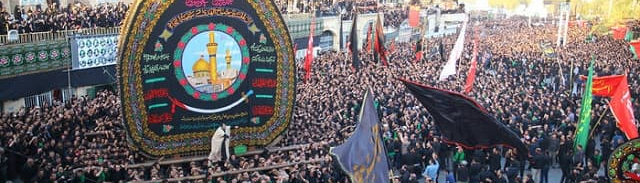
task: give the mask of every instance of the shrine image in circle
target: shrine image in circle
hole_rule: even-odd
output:
[[[203,31],[192,37],[186,44],[182,57],[182,69],[186,77],[189,84],[196,90],[202,93],[215,93],[222,92],[233,84],[237,78],[242,65],[242,56],[240,47],[237,41],[232,37],[224,32],[216,31]]]

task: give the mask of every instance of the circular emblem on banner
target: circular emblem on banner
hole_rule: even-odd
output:
[[[209,101],[214,101],[228,97],[238,90],[239,86],[243,82],[247,75],[250,59],[249,49],[244,38],[233,27],[223,24],[211,24],[192,27],[190,32],[183,35],[180,40],[189,40],[186,43],[181,41],[178,44],[173,55],[181,60],[174,61],[175,73],[177,79],[185,89],[188,94],[197,99]],[[210,40],[217,40],[226,44],[209,44]],[[209,52],[208,49],[212,46],[216,46],[216,51]],[[217,63],[224,63],[218,67]],[[215,72],[210,68],[217,68]],[[213,64],[210,60],[216,60]],[[210,77],[215,73],[216,77]],[[191,54],[189,53],[200,53],[198,54]]]
[[[196,151],[209,151],[211,138],[217,128],[224,124],[232,127],[230,138],[232,145],[260,146],[269,144],[286,129],[290,120],[295,97],[295,63],[290,36],[274,2],[268,0],[142,0],[133,5],[121,33],[118,55],[121,93],[125,121],[131,143],[146,153],[153,155],[164,155]],[[95,50],[84,55],[101,54]]]
[[[611,182],[640,182],[640,139],[636,138],[625,143],[619,146],[614,150],[609,158],[608,163],[608,167],[607,172]]]

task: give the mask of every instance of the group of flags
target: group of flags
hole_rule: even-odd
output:
[[[362,47],[367,51],[364,52],[371,52],[375,58],[377,62],[382,62],[386,67],[388,64],[388,50],[385,46],[385,40],[382,22],[378,14],[377,19],[375,26],[369,26],[367,33],[367,36],[365,40],[365,46]],[[359,57],[358,40],[357,22],[358,18],[357,12],[353,17],[352,25],[348,40],[346,45],[352,57],[352,68],[357,71],[360,68],[361,64]],[[312,20],[312,24],[310,27],[310,32],[308,46],[305,58],[305,62],[304,66],[305,70],[305,81],[309,79],[311,71],[313,58],[313,40],[315,16]],[[396,47],[392,42],[391,47]],[[342,23],[341,28],[342,30]]]
[[[373,53],[374,61],[378,62],[382,61],[383,65],[388,66],[387,59],[387,52],[385,46],[385,41],[382,23],[379,14],[376,21],[375,26],[370,25],[367,31],[367,36],[365,42],[365,46],[362,47],[368,52]],[[352,29],[352,33],[353,31],[356,29]],[[354,22],[356,21],[354,18]]]
[[[435,124],[444,142],[457,145],[467,149],[485,148],[495,146],[503,146],[515,149],[519,158],[523,159],[527,157],[529,152],[520,135],[497,120],[476,102],[462,94],[431,87],[407,80],[401,79],[407,89],[426,109],[433,118]],[[389,182],[390,172],[388,160],[382,137],[381,124],[375,107],[373,103],[373,92],[369,88],[364,97],[354,133],[342,144],[330,149],[330,153],[335,156],[342,169],[349,175],[353,182]],[[631,107],[631,100],[626,75],[619,75],[599,77],[594,77],[593,66],[596,58],[592,58],[590,66],[580,112],[579,122],[574,145],[585,147],[589,138],[592,96],[612,97],[609,106],[617,121],[617,125],[630,140],[639,136]],[[366,44],[363,48],[371,52],[387,66],[387,61],[381,22],[379,15],[374,29],[370,26],[367,32]],[[459,35],[440,76],[438,80],[443,80],[456,73],[456,62],[461,57],[464,46],[464,38],[467,24],[465,20]],[[474,31],[473,50],[471,64],[464,89],[464,93],[468,94],[472,88],[477,68],[478,50],[479,44],[477,27]],[[358,57],[357,36],[357,16],[355,14],[347,46],[352,56],[353,69],[359,69],[361,64]],[[418,40],[416,44],[416,61],[422,59],[423,45],[422,40]],[[410,7],[409,18],[409,26],[415,26],[419,22],[411,18],[419,14]],[[544,49],[544,53],[548,55],[555,55],[554,50]],[[442,56],[444,48],[441,41],[439,48]]]
[[[433,118],[444,142],[468,149],[486,148],[501,145],[506,147],[515,148],[519,158],[523,159],[528,156],[527,146],[520,140],[520,136],[514,131],[495,119],[481,106],[476,102],[458,93],[443,90],[416,83],[412,81],[401,79],[409,92],[413,94],[427,110]],[[362,103],[355,131],[347,140],[340,145],[331,148],[330,152],[337,160],[343,171],[349,175],[353,182],[368,182],[372,183],[389,182],[390,170],[385,146],[382,137],[382,129],[374,102],[373,92],[368,88]]]
[[[633,55],[634,55],[634,59],[638,59],[640,56],[640,40],[633,40],[633,31],[629,28],[625,26],[617,26],[611,28],[612,32],[612,37],[617,40],[621,40],[623,39],[628,42],[630,44],[629,48]]]
[[[638,133],[632,107],[632,103],[626,75],[615,75],[598,77],[594,77],[593,65],[595,61],[595,56],[590,64],[588,77],[581,77],[587,80],[584,93],[583,95],[578,127],[575,140],[575,146],[579,145],[586,148],[590,133],[589,134],[591,123],[591,104],[593,96],[610,97],[609,107],[616,120],[616,124],[628,139],[633,139],[638,137]]]

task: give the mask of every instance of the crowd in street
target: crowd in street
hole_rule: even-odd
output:
[[[357,71],[351,68],[351,57],[348,52],[328,52],[319,56],[314,62],[310,81],[299,80],[292,122],[277,147],[305,145],[301,148],[287,151],[268,152],[250,156],[231,156],[229,161],[214,163],[199,161],[168,165],[155,164],[144,168],[127,168],[133,164],[149,161],[128,147],[120,113],[120,99],[111,91],[101,91],[93,100],[83,95],[66,102],[58,102],[40,107],[26,108],[14,113],[4,113],[0,118],[0,181],[20,179],[24,182],[52,182],[56,180],[70,180],[82,182],[153,180],[203,175],[217,182],[346,182],[348,177],[341,172],[334,158],[329,155],[329,148],[343,143],[354,131],[363,95],[368,88],[372,89],[381,122],[384,141],[394,175],[394,182],[417,182],[421,180],[450,180],[462,182],[548,182],[549,171],[562,171],[562,180],[550,180],[554,182],[605,181],[606,177],[598,172],[603,169],[611,151],[626,140],[616,128],[615,119],[607,109],[606,98],[595,98],[591,122],[600,122],[587,146],[574,150],[573,140],[580,109],[583,83],[578,76],[585,75],[592,55],[596,58],[595,71],[597,75],[627,74],[633,99],[640,95],[640,62],[633,59],[626,42],[612,39],[609,35],[594,35],[595,39],[586,39],[590,33],[589,28],[576,28],[569,31],[566,47],[555,47],[555,56],[545,55],[539,44],[555,45],[557,27],[551,25],[530,27],[525,19],[513,18],[483,22],[478,25],[479,47],[478,71],[472,91],[468,95],[480,103],[498,120],[517,132],[530,150],[527,160],[518,159],[514,151],[508,148],[468,149],[445,143],[427,110],[406,90],[399,78],[404,78],[435,87],[462,92],[471,57],[473,30],[471,25],[467,32],[463,55],[459,62],[457,74],[444,81],[436,80],[455,41],[455,35],[427,40],[425,59],[415,60],[415,42],[398,43],[389,51],[389,66],[376,63],[370,53],[361,52],[360,59],[364,65]],[[213,177],[216,173],[300,162],[318,160],[282,168]],[[639,114],[640,100],[634,100],[635,114]],[[443,45],[444,51],[439,51],[439,44]],[[116,9],[127,6],[117,4]],[[304,78],[301,71],[297,78]]]
[[[16,30],[20,33],[53,32],[67,30],[74,30],[86,28],[109,27],[116,27],[120,25],[124,19],[125,14],[128,8],[127,4],[121,2],[117,3],[105,3],[94,6],[87,5],[78,3],[76,4],[61,5],[53,3],[48,5],[24,6],[16,6],[12,8],[1,6],[0,13],[0,34],[6,35],[7,30]]]
[[[134,153],[129,150],[124,136],[119,109],[121,100],[112,92],[104,91],[98,93],[96,97],[92,99],[85,97],[76,97],[64,103],[57,101],[51,104],[46,104],[41,107],[23,108],[13,113],[3,113],[0,119],[0,182],[19,179],[25,182],[37,182],[72,181],[76,182],[81,179],[91,181],[125,180],[127,173],[125,169],[126,165],[135,161]],[[106,175],[111,175],[108,180]]]

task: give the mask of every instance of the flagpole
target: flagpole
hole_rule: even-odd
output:
[[[589,137],[592,137],[594,132],[595,132],[595,130],[599,125],[604,116],[605,113],[610,110],[610,107],[606,107],[605,111],[603,111],[600,115],[599,119],[598,120],[592,129],[589,135]]]
[[[560,79],[559,83],[560,82],[563,82],[565,80],[563,76],[563,72],[561,63],[558,55],[556,55],[556,61],[558,65],[559,69],[559,74],[558,72]]]
[[[569,87],[567,87],[569,91],[569,95],[567,96],[571,96],[573,91],[574,84],[572,83],[574,83],[573,78],[573,71],[574,63],[573,59],[571,59],[571,63],[569,73],[569,78],[570,76],[569,81],[570,79],[569,83],[566,83],[571,86]]]
[[[424,55],[425,45],[425,38],[424,38],[428,29],[427,26],[428,22],[428,19],[424,19],[426,20],[422,23],[425,25],[421,26],[420,36],[421,42],[420,41],[421,50],[420,50],[422,55]],[[418,5],[419,9],[418,12],[418,18],[420,19],[421,8],[422,7]],[[418,60],[419,63],[422,60]],[[421,59],[423,59],[422,56]],[[417,45],[416,46],[417,48]]]

